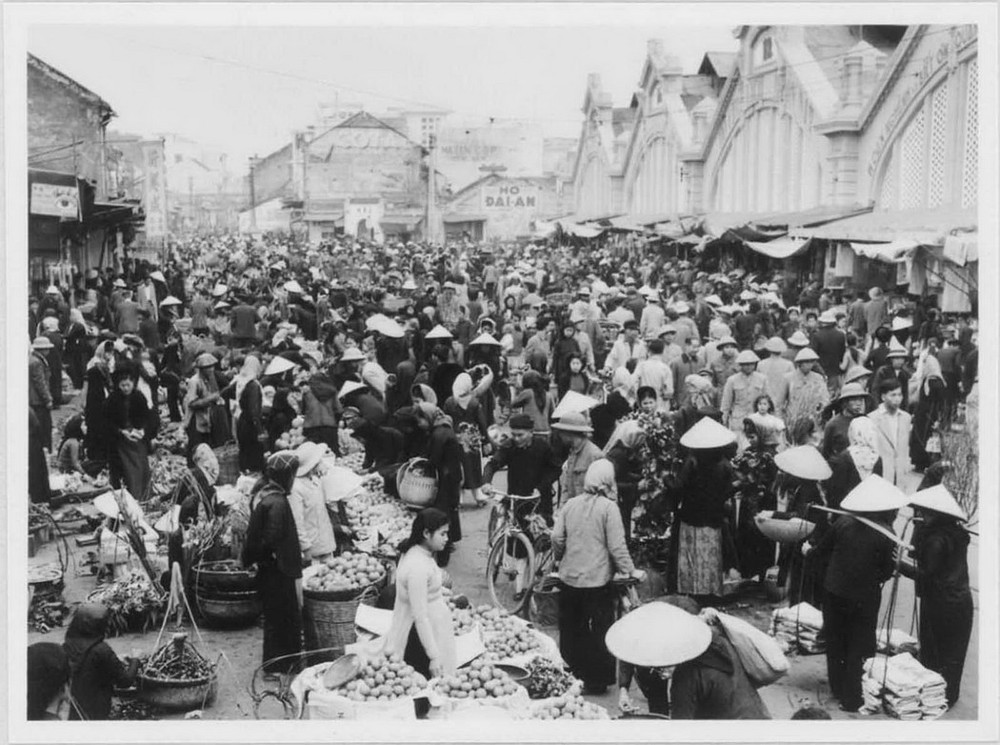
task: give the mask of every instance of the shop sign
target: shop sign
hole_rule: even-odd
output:
[[[143,191],[143,204],[145,215],[145,231],[147,238],[158,238],[167,236],[167,205],[166,172],[163,140],[140,142],[145,180]]]
[[[79,219],[80,215],[79,190],[76,185],[61,185],[35,182],[31,186],[30,212],[31,214],[73,219]]]
[[[535,209],[538,204],[538,187],[533,185],[517,184],[502,184],[498,185],[491,185],[482,187],[482,205],[484,209]]]

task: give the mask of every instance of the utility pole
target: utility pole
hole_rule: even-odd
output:
[[[441,219],[437,209],[436,198],[436,134],[430,134],[428,140],[428,156],[427,203],[425,223],[425,240],[432,243],[442,243]]]
[[[250,201],[250,218],[251,230],[255,232],[257,226],[256,222],[255,183],[254,173],[257,156],[255,155],[249,159],[249,179]]]

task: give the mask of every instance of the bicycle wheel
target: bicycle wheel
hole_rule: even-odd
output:
[[[555,604],[555,595],[547,594],[540,595],[534,592],[534,588],[538,582],[554,571],[556,564],[554,555],[551,549],[545,549],[536,554],[532,585],[529,589],[527,605],[527,616],[529,621],[540,627],[548,627],[557,625],[558,619],[558,613]]]
[[[531,543],[525,534],[519,531],[511,531],[505,535],[501,535],[491,549],[487,563],[487,584],[494,604],[515,615],[521,611],[527,600],[533,575],[534,553]],[[519,593],[517,587],[518,565],[522,566],[523,588]],[[514,557],[513,553],[524,554],[520,561]],[[509,543],[512,550],[508,551]]]
[[[491,507],[488,518],[487,533],[487,545],[493,545],[497,531],[502,519],[503,509],[500,505],[494,503]]]

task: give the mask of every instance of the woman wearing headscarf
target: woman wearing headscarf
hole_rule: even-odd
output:
[[[136,500],[144,500],[151,481],[149,457],[150,436],[149,432],[150,412],[147,400],[136,388],[137,373],[134,367],[128,365],[117,368],[113,375],[115,389],[108,398],[106,408],[111,443],[110,460],[110,482],[113,488],[125,487]]]
[[[66,633],[63,647],[68,658],[71,670],[71,694],[73,701],[70,716],[70,720],[107,720],[110,714],[114,687],[128,687],[136,680],[139,664],[138,660],[123,662],[105,641],[109,611],[103,604],[85,603],[78,607]]]
[[[67,329],[65,340],[65,348],[68,365],[68,372],[75,388],[82,389],[84,384],[86,367],[89,352],[88,335],[87,327],[82,312],[77,308],[72,308],[69,312],[70,323]]]
[[[59,328],[59,319],[53,315],[42,319],[42,334],[52,342],[52,348],[48,350],[47,355],[50,376],[49,385],[53,403],[53,409],[59,408],[63,404],[62,387],[64,340]]]
[[[618,504],[620,509],[626,541],[631,539],[632,513],[639,496],[640,483],[643,477],[643,446],[645,442],[645,431],[637,420],[627,420],[620,423],[603,450],[604,457],[614,464]]]
[[[605,646],[605,634],[614,621],[616,599],[612,579],[617,572],[639,579],[645,578],[645,573],[635,568],[627,547],[621,512],[616,502],[617,495],[614,464],[603,457],[591,464],[586,472],[582,492],[568,500],[557,513],[552,538],[554,552],[559,564],[559,574],[562,587],[559,596],[559,624],[560,652],[573,674],[584,682],[584,692],[598,695],[615,682],[615,660]]]
[[[267,459],[262,477],[255,486],[251,498],[251,512],[242,559],[244,567],[257,566],[257,588],[263,607],[264,626],[263,639],[263,661],[267,663],[278,657],[297,654],[301,651],[302,620],[300,591],[301,567],[301,554],[295,522],[288,498],[300,462],[293,451],[276,452]],[[265,665],[266,672],[271,675],[294,672],[298,665],[293,659]]]
[[[238,375],[234,381],[234,392],[237,403],[236,437],[239,448],[239,467],[241,471],[250,471],[256,473],[263,471],[265,446],[268,441],[268,434],[264,424],[263,413],[263,392],[259,378],[262,368],[259,358],[250,354],[245,360]]]
[[[430,433],[428,442],[427,459],[436,471],[438,482],[436,498],[432,506],[446,514],[449,519],[449,548],[462,539],[462,533],[458,508],[461,500],[464,452],[456,436],[451,418],[441,410],[429,404],[419,404],[416,409],[422,427],[426,427]],[[447,566],[451,552],[450,548],[440,552],[438,557],[439,565]]]
[[[751,417],[744,418],[744,435],[749,445],[732,459],[732,466],[737,478],[735,495],[736,501],[736,530],[735,541],[738,559],[738,568],[741,576],[748,579],[757,576],[763,581],[766,570],[773,564],[775,555],[775,543],[760,532],[754,518],[761,510],[775,510],[773,487],[777,471],[773,456],[773,450],[768,446],[765,433]]]
[[[178,524],[177,530],[168,538],[168,556],[170,564],[179,563],[185,578],[190,567],[183,550],[184,533],[195,525],[204,523],[218,516],[221,512],[217,499],[215,485],[219,475],[220,466],[213,450],[203,442],[193,452],[193,465],[182,475],[175,488],[172,499],[172,504],[179,507]],[[170,572],[164,577],[169,585]]]
[[[572,355],[583,356],[579,344],[575,338],[576,330],[575,325],[567,321],[562,325],[559,338],[553,343],[551,370],[553,380],[561,381],[569,367],[569,360]]]
[[[493,378],[493,373],[484,366],[473,371],[482,375],[478,385],[473,383],[473,378],[467,373],[460,374],[453,383],[452,394],[445,402],[442,410],[452,419],[452,425],[463,451],[463,491],[479,505],[487,501],[481,492],[483,480],[481,455],[483,442],[487,442],[487,418],[485,408],[479,399],[491,385]]]
[[[862,416],[851,420],[848,429],[849,447],[843,451],[833,456],[828,460],[832,473],[830,479],[823,483],[827,506],[838,509],[841,502],[852,489],[872,474],[882,475],[882,466],[877,447],[878,437],[874,421],[868,417]]]
[[[612,435],[620,420],[628,415],[632,410],[632,406],[634,401],[632,387],[632,374],[624,367],[619,367],[612,373],[612,391],[607,397],[604,403],[593,408],[590,413],[594,431],[593,440],[598,447],[604,447]]]
[[[387,409],[389,413],[393,414],[400,409],[412,405],[412,391],[417,374],[416,365],[411,360],[405,360],[397,363],[395,380],[390,382],[390,386],[387,393]]]
[[[931,349],[925,352],[917,372],[919,383],[918,398],[914,409],[909,449],[911,460],[916,471],[922,472],[930,465],[935,456],[940,454],[940,446],[937,453],[928,452],[927,443],[937,431],[941,424],[946,411],[947,388],[939,362]]]
[[[298,532],[299,544],[303,558],[314,563],[324,560],[333,554],[337,547],[334,530],[324,497],[321,480],[327,469],[323,461],[329,451],[326,445],[310,442],[306,442],[299,446],[295,452],[300,463],[288,499]]]
[[[86,473],[83,465],[85,458],[83,443],[85,439],[85,422],[82,414],[77,414],[70,418],[64,426],[63,437],[57,450],[57,465],[60,473]]]
[[[231,437],[228,422],[228,416],[216,371],[219,361],[212,355],[206,352],[199,355],[195,362],[197,371],[188,381],[188,387],[184,402],[187,419],[186,426],[188,438],[188,458],[199,444],[206,443],[215,448],[224,445]]]
[[[677,530],[672,542],[671,551],[674,561],[677,593],[698,596],[722,596],[724,563],[723,550],[733,493],[735,477],[730,459],[735,453],[736,435],[710,417],[704,417],[682,436],[680,443],[688,451],[679,475],[679,486],[675,493],[677,503],[675,519]]]

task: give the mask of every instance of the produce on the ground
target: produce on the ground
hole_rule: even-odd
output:
[[[29,506],[29,532],[44,526],[51,526],[53,520],[50,510],[46,505],[31,503]]]
[[[336,592],[359,591],[384,580],[386,570],[382,563],[367,554],[347,551],[338,556],[329,558],[319,565],[315,574],[306,581],[306,589],[321,592]]]
[[[536,656],[526,665],[529,676],[524,682],[530,698],[535,699],[550,698],[565,695],[577,681],[563,666],[540,656]]]
[[[142,676],[152,679],[182,682],[196,682],[211,676],[215,670],[215,666],[203,657],[188,641],[185,634],[176,634],[169,643],[165,644],[158,649],[145,661],[140,670]]]
[[[185,458],[181,455],[163,454],[165,455],[155,455],[150,458],[152,470],[151,486],[153,496],[162,499],[172,494],[178,482],[187,470],[187,464]],[[143,495],[132,495],[139,498]]]
[[[135,699],[117,699],[113,699],[111,711],[109,715],[109,720],[124,721],[133,721],[156,720],[160,719],[160,711],[157,707]]]
[[[586,701],[582,696],[577,695],[559,696],[554,700],[532,708],[530,719],[549,720],[568,719],[589,720],[609,719],[607,712],[603,707]]]
[[[476,658],[466,667],[460,669],[453,675],[446,676],[438,680],[435,685],[435,690],[446,697],[454,699],[477,699],[500,698],[515,695],[519,686],[503,671],[480,658]]]
[[[180,423],[171,423],[163,427],[152,442],[152,447],[153,451],[161,454],[182,455],[185,453],[188,445],[188,438],[184,429]],[[160,421],[168,421],[170,417],[163,417]]]
[[[41,633],[46,633],[55,627],[62,626],[69,610],[62,599],[47,599],[36,597],[32,599],[29,614],[29,626],[34,630]]]
[[[497,659],[508,659],[524,655],[539,648],[539,643],[533,630],[508,618],[500,630],[484,632],[483,639],[488,654]]]
[[[116,636],[129,630],[131,625],[141,621],[141,627],[144,632],[161,620],[166,606],[165,596],[157,592],[143,573],[134,572],[99,589],[90,595],[89,600],[103,604],[109,609],[109,635]]]
[[[416,696],[426,685],[426,680],[409,665],[404,662],[401,656],[395,655],[376,655],[363,663],[357,677],[334,691],[353,701],[359,702],[382,701],[390,701],[401,698]]]

